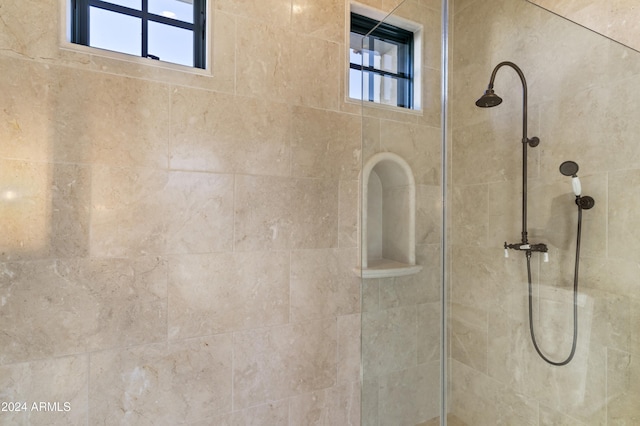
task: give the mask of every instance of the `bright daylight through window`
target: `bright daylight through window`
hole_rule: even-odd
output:
[[[205,32],[206,14],[205,0],[70,0],[72,9],[71,30],[71,42],[79,44],[197,68],[206,68],[206,36]]]
[[[379,21],[351,12],[350,48],[349,98],[361,99],[366,101],[412,109],[416,108],[414,92],[415,88],[414,79],[414,33],[399,27],[385,23],[377,25]]]

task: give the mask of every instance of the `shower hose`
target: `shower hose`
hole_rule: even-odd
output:
[[[581,236],[582,218],[582,207],[578,203],[578,213],[577,236],[574,273],[573,288],[573,338],[571,351],[567,358],[562,361],[558,362],[551,360],[542,353],[537,343],[533,323],[533,301],[531,266],[531,253],[529,250],[526,254],[527,264],[528,286],[529,325],[532,340],[535,350],[544,361],[555,366],[563,366],[568,364],[573,358],[576,351],[578,331],[578,305],[577,301],[578,291],[578,280]]]

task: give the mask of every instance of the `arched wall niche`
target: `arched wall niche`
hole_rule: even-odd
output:
[[[415,230],[416,188],[413,173],[408,163],[395,153],[384,152],[373,155],[364,166],[361,176],[362,181],[360,201],[361,205],[361,242],[360,261],[361,267],[357,269],[358,274],[364,278],[381,278],[414,274],[421,270],[422,266],[416,265],[415,250]]]

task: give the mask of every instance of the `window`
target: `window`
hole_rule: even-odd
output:
[[[412,109],[417,107],[414,101],[414,33],[399,27],[386,23],[378,25],[379,21],[351,12],[349,97],[356,99],[362,99],[366,101]]]
[[[206,52],[205,21],[206,17],[205,0],[70,0],[72,9],[71,30],[71,42],[108,50],[199,68],[205,68]]]

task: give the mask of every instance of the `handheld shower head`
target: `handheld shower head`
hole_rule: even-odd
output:
[[[493,107],[501,104],[503,100],[497,95],[495,93],[493,89],[490,88],[485,91],[485,93],[475,102],[476,106],[483,108]]]
[[[579,169],[579,168],[578,164],[573,161],[565,161],[559,166],[560,173],[566,176],[576,176]]]
[[[577,163],[573,161],[565,161],[560,165],[559,169],[561,173],[566,176],[572,176],[572,185],[574,194],[578,197],[581,195],[581,184],[577,174],[579,167]]]

